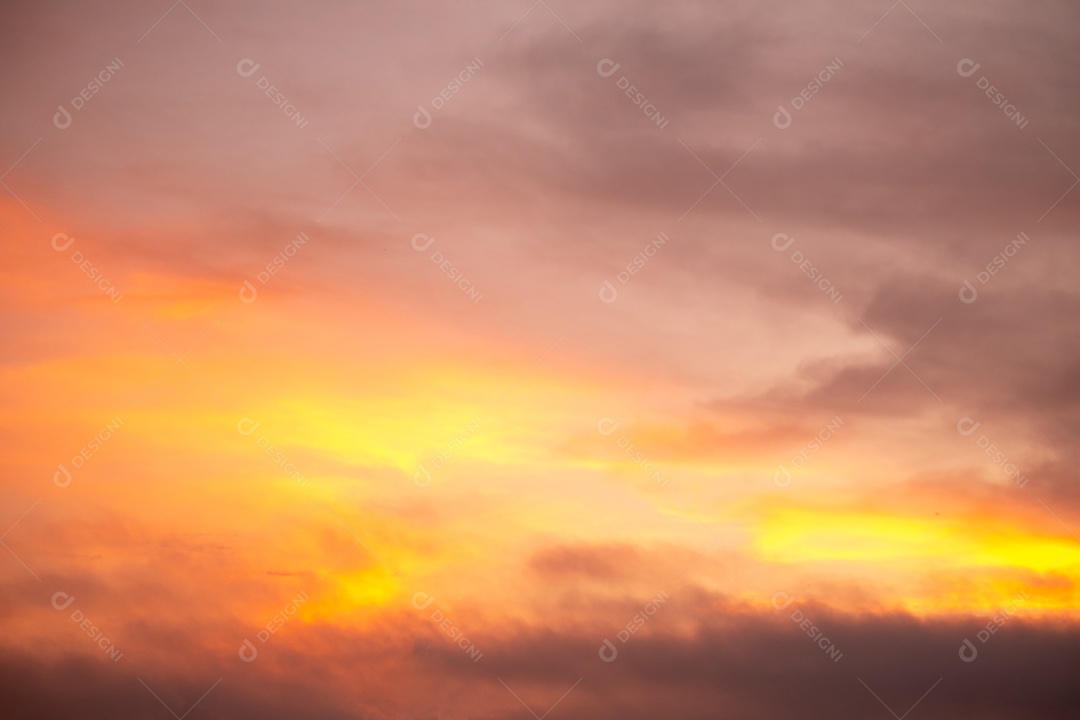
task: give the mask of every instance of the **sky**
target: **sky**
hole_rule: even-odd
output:
[[[523,719],[1080,718],[1080,328],[1080,247],[1080,9],[1070,2],[731,2],[256,2],[107,0],[5,4],[0,43],[0,439],[0,703],[7,718]]]

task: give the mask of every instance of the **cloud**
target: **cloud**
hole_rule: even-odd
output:
[[[1062,717],[1074,709],[1077,698],[1070,668],[1077,662],[1077,630],[1037,626],[1011,615],[984,643],[978,636],[989,618],[960,618],[929,622],[898,615],[851,617],[797,601],[782,610],[749,611],[736,605],[673,598],[605,664],[597,654],[605,629],[593,636],[567,635],[549,629],[475,638],[485,649],[480,662],[463,661],[461,651],[443,637],[388,662],[400,674],[391,686],[378,683],[390,647],[375,635],[349,635],[346,642],[322,643],[317,634],[274,659],[261,657],[249,665],[206,659],[201,667],[165,672],[106,666],[87,657],[51,661],[7,652],[1,694],[12,718],[67,716],[81,707],[95,717],[141,714],[168,717],[168,711],[131,675],[136,673],[181,715],[221,676],[222,680],[194,711],[209,717],[253,713],[273,718],[302,714],[314,718],[421,716],[439,706],[444,711],[498,718],[519,717],[524,710],[505,684],[540,715],[582,678],[557,706],[560,717],[710,717],[721,711],[758,719],[799,715],[813,718],[889,713],[903,714],[916,705],[919,718],[950,718],[960,709],[994,718]],[[673,613],[697,616],[699,627],[689,635],[666,632]],[[963,662],[959,651],[965,638],[977,646],[975,662]],[[820,647],[820,638],[840,651],[835,659]],[[339,677],[352,677],[355,682],[339,684]]]

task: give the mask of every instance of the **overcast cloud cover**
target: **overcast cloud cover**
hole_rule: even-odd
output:
[[[0,329],[0,456],[1,714],[13,718],[656,718],[1080,718],[1080,331],[1080,247],[1080,8],[1070,2],[672,2],[256,2],[10,2],[0,12]]]

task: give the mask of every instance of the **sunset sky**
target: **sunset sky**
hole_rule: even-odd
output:
[[[0,471],[0,716],[7,718],[224,718],[568,720],[1080,718],[1080,130],[1080,8],[1069,2],[672,2],[256,2],[107,0],[95,3],[8,3],[0,12],[0,328]]]

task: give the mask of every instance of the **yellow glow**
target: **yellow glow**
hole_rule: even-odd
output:
[[[763,558],[771,562],[798,563],[821,561],[933,561],[937,567],[1014,567],[1041,573],[1075,567],[1080,563],[1080,543],[1070,536],[1049,534],[993,522],[989,519],[929,517],[890,515],[878,512],[783,507],[769,509],[755,536],[754,547]]]
[[[343,575],[332,574],[326,577],[330,592],[313,598],[312,602],[303,604],[299,610],[300,617],[306,622],[327,620],[339,623],[344,619],[390,604],[401,590],[401,582],[382,566]]]

